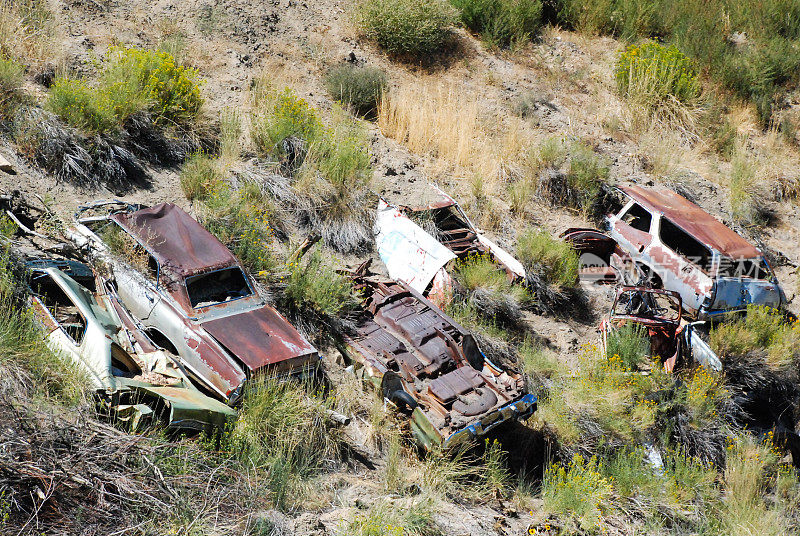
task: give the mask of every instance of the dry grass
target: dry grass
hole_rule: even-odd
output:
[[[403,84],[386,96],[379,107],[378,122],[383,134],[404,144],[415,153],[440,158],[452,168],[470,171],[479,174],[488,181],[507,176],[517,157],[530,142],[530,134],[522,121],[506,112],[500,113],[489,113],[482,105],[478,95],[459,86],[431,79],[426,79]]]
[[[19,2],[3,2],[0,6],[0,49],[6,55],[26,65],[35,72],[40,72],[46,68],[57,70],[63,69],[66,58],[66,49],[62,46],[63,40],[62,31],[58,25],[54,14],[45,0],[24,0]]]

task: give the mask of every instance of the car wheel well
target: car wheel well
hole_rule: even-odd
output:
[[[151,340],[155,345],[175,355],[179,355],[176,346],[161,332],[155,328],[147,328],[145,331],[146,334]]]
[[[648,265],[640,262],[636,262],[636,266],[642,275],[639,284],[643,283],[647,286],[656,289],[663,289],[663,282],[660,276]]]

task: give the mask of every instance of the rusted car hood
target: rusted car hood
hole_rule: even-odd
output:
[[[202,327],[231,353],[247,366],[252,371],[268,365],[294,362],[299,358],[313,359],[317,354],[317,350],[296,331],[279,313],[269,306],[264,306],[259,308],[225,317],[202,322]],[[282,367],[278,365],[276,371],[281,371]]]

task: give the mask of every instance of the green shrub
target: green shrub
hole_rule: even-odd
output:
[[[555,238],[547,231],[529,229],[519,236],[516,247],[517,258],[522,262],[526,269],[541,272],[548,283],[564,287],[573,287],[577,284],[580,262],[577,254],[571,246],[562,240]]]
[[[66,79],[56,80],[50,91],[47,107],[71,126],[92,133],[108,133],[119,129],[132,114],[145,110],[152,114],[156,122],[187,126],[197,118],[203,103],[197,71],[177,65],[173,57],[165,52],[123,48],[113,48],[100,74],[97,87],[91,87],[81,81]]]
[[[208,189],[204,202],[200,207],[201,221],[205,227],[231,250],[251,273],[256,274],[263,272],[270,274],[276,271],[280,265],[272,246],[275,236],[275,227],[280,223],[272,200],[263,195],[257,186],[247,184],[235,191],[222,181],[217,181]]]
[[[566,204],[578,208],[588,209],[588,205],[592,202],[597,195],[602,185],[608,181],[609,171],[608,163],[606,159],[596,154],[592,148],[581,142],[576,142],[571,146],[566,179],[567,194],[566,199]]]
[[[562,139],[557,136],[550,136],[541,142],[538,147],[535,156],[536,162],[542,167],[550,167],[557,168],[561,166],[566,159],[568,152],[568,148]]]
[[[619,91],[631,101],[653,110],[661,105],[668,104],[672,98],[683,103],[693,103],[699,95],[700,87],[694,63],[674,46],[666,47],[654,42],[647,42],[639,45],[631,45],[620,54],[615,67],[615,77]]]
[[[60,117],[71,126],[92,133],[103,133],[115,130],[119,125],[110,102],[96,90],[77,80],[63,79],[57,79],[51,88],[47,103],[48,109]]]
[[[362,34],[392,54],[421,57],[439,52],[451,37],[451,27],[455,24],[457,16],[456,10],[445,0],[359,0],[355,9],[355,21]]]
[[[472,254],[465,258],[457,261],[454,270],[454,275],[457,281],[468,291],[474,291],[478,289],[485,289],[493,292],[502,293],[507,293],[512,292],[513,285],[509,279],[505,271],[488,255]]]
[[[471,30],[481,35],[482,39],[492,46],[505,47],[522,44],[531,40],[541,26],[542,0],[451,0],[452,4],[460,10],[462,23]]]
[[[221,179],[221,174],[216,160],[204,154],[198,153],[189,158],[184,164],[181,170],[180,179],[180,185],[187,199],[192,200],[198,200],[202,201],[207,199],[209,194],[217,185]]]
[[[387,79],[384,71],[376,67],[358,67],[351,64],[345,64],[332,68],[325,77],[326,88],[333,98],[351,109],[354,113],[366,117],[374,117],[379,103],[382,98],[387,87]]]
[[[559,0],[558,5],[558,15],[560,20],[567,25],[589,34],[608,34],[620,36],[627,39],[631,39],[641,36],[658,34],[661,29],[661,20],[665,15],[659,11],[663,2],[656,0],[598,0],[590,3],[583,0]]]
[[[312,156],[309,160],[310,165],[318,172],[341,194],[363,189],[371,181],[372,171],[368,143],[362,126],[341,114],[334,118],[334,126],[326,131],[324,135],[312,149]]]
[[[5,118],[10,117],[11,111],[21,98],[24,72],[24,67],[17,62],[4,56],[0,56],[0,117]]]
[[[311,477],[325,467],[330,461],[336,459],[338,443],[337,432],[326,426],[325,404],[295,383],[277,379],[261,377],[252,379],[245,394],[238,418],[230,433],[225,436],[225,445],[245,467],[251,467],[266,475],[268,488],[272,495],[272,501],[280,508],[286,507],[290,501],[300,502],[298,495],[300,481]]]
[[[282,91],[270,94],[263,105],[265,109],[259,110],[253,120],[251,135],[257,151],[264,156],[285,156],[279,142],[290,136],[299,138],[308,144],[315,143],[323,132],[323,126],[315,109],[308,104],[305,100],[299,97],[290,88],[286,88]]]
[[[545,509],[549,512],[565,516],[572,528],[584,531],[594,531],[605,527],[605,514],[613,508],[613,488],[611,482],[602,475],[602,463],[594,457],[588,460],[576,454],[566,467],[555,465],[551,465],[547,468],[542,485],[542,497]]]
[[[662,39],[669,45],[674,45],[698,63],[711,78],[755,104],[764,126],[769,123],[776,94],[797,80],[800,69],[800,48],[796,45],[800,35],[800,4],[791,0],[768,0],[761,2],[740,2],[729,0],[601,0],[593,3],[581,0],[559,0],[559,17],[562,23],[586,32],[616,35],[631,39],[639,37],[650,37]]]
[[[711,331],[709,341],[713,350],[724,359],[742,357],[753,351],[763,351],[770,366],[777,368],[785,367],[800,361],[800,323],[787,323],[781,311],[767,307],[750,305],[745,316],[739,317],[729,322],[717,324]]]
[[[619,360],[623,367],[633,371],[637,370],[642,363],[646,360],[650,352],[650,343],[646,328],[643,326],[635,324],[626,324],[613,330],[607,335],[606,350],[606,358]]]
[[[309,308],[323,315],[334,317],[353,308],[357,304],[351,282],[345,277],[339,274],[327,263],[323,260],[322,256],[317,249],[304,261],[291,261],[287,267],[289,271],[286,288],[284,293],[287,300],[298,310]]]
[[[122,122],[145,105],[157,120],[186,125],[195,120],[204,102],[200,89],[199,73],[196,69],[180,66],[171,54],[161,51],[118,47],[111,50],[108,62],[100,76],[100,91],[106,94],[113,104],[118,120]]]

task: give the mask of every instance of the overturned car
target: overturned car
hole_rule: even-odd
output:
[[[97,286],[92,270],[86,265],[72,261],[49,259],[33,259],[26,262],[29,270],[30,303],[35,317],[45,332],[45,342],[56,353],[70,360],[86,374],[101,402],[117,422],[124,422],[133,430],[152,424],[158,419],[166,423],[168,429],[197,432],[211,432],[222,427],[237,414],[224,403],[204,395],[194,387],[183,372],[164,351],[158,349],[135,326],[105,289]]]
[[[245,380],[255,372],[286,375],[302,375],[315,373],[320,359],[316,349],[282,316],[262,299],[240,263],[220,241],[177,206],[169,203],[143,208],[121,202],[100,202],[81,208],[76,217],[76,225],[70,236],[79,247],[87,247],[99,262],[108,266],[111,283],[122,304],[157,345],[179,357],[180,364],[203,390],[231,404],[235,404],[241,396]]]
[[[405,283],[381,279],[369,274],[367,262],[352,275],[356,290],[363,298],[363,314],[359,319],[354,333],[346,337],[342,354],[355,365],[358,372],[377,387],[383,396],[409,415],[411,431],[418,443],[426,448],[438,446],[448,447],[480,437],[502,423],[530,416],[536,409],[537,399],[533,394],[526,394],[522,376],[499,368],[484,356],[472,335],[413,288]]]
[[[488,255],[507,273],[510,280],[524,280],[526,273],[521,263],[476,229],[459,205],[450,197],[435,188],[438,200],[428,205],[416,208],[392,206],[383,199],[379,201],[376,220],[376,248],[391,278],[405,283],[418,292],[430,296],[440,294],[452,284],[445,267],[452,260],[465,258],[471,254]]]
[[[714,319],[729,312],[745,310],[748,304],[763,305],[778,308],[786,302],[786,298],[766,258],[757,248],[696,205],[669,189],[632,186],[619,188],[627,200],[619,213],[606,217],[607,234],[631,260],[636,273],[643,274],[651,286],[674,291],[680,294],[684,310],[698,319]]]

